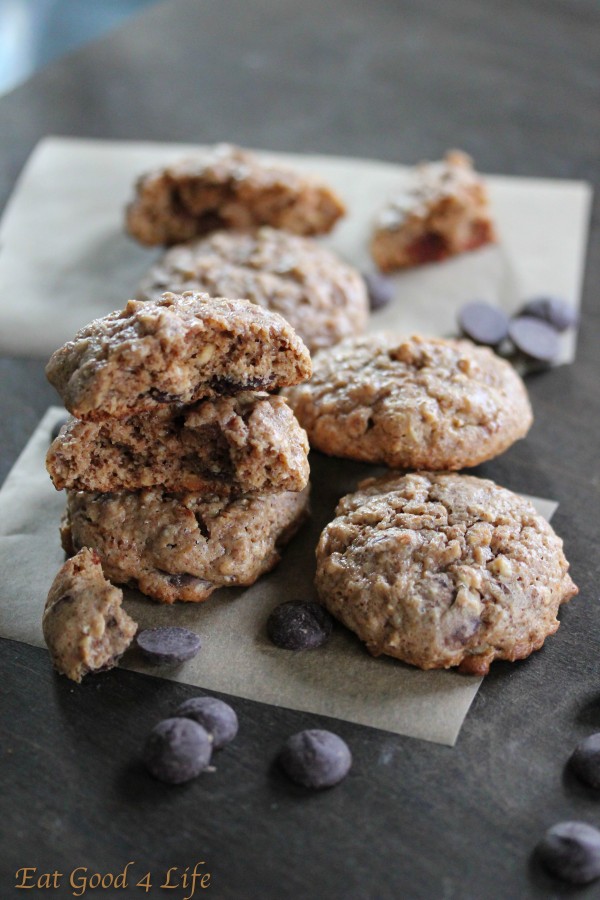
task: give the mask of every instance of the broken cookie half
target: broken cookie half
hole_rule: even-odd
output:
[[[99,555],[93,550],[82,548],[77,554],[66,562],[58,572],[50,589],[44,611],[42,623],[44,637],[56,669],[78,683],[88,673],[113,667],[131,643],[137,631],[137,625],[122,608],[123,592],[114,586],[104,577]]]

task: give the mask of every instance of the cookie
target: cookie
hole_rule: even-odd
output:
[[[213,498],[191,493],[175,495],[156,490],[114,494],[67,492],[67,509],[61,531],[63,546],[67,553],[73,553],[82,546],[91,546],[99,553],[105,573],[114,583],[135,585],[145,594],[165,603],[181,600],[196,602],[205,601],[215,589],[222,586],[245,586],[254,583],[259,576],[273,568],[279,560],[281,547],[288,542],[308,515],[308,487],[302,492],[255,494],[232,500]]]
[[[50,589],[45,606],[42,623],[44,638],[50,652],[53,664],[57,670],[76,682],[80,682],[87,673],[113,667],[132,641],[137,630],[137,625],[122,608],[122,591],[109,583],[104,577],[99,556],[94,551],[84,547],[59,570]]]
[[[386,654],[423,669],[458,667],[463,672],[485,675],[494,659],[517,660],[540,648],[546,637],[558,630],[557,610],[578,591],[570,577],[560,538],[527,500],[487,480],[458,474],[421,472],[402,476],[396,473],[361,482],[356,493],[345,496],[338,505],[335,519],[325,527],[318,544],[316,584],[320,600],[334,616],[359,636],[373,655]]]
[[[126,211],[127,232],[145,245],[176,244],[221,228],[247,229],[267,225],[301,235],[313,235],[329,232],[335,223],[345,212],[344,203],[326,184],[287,168],[262,161],[253,153],[231,145],[223,144],[214,147],[210,153],[187,159],[144,175],[137,182],[135,196]]]
[[[219,231],[209,237],[171,248],[157,264],[152,267],[140,286],[138,296],[141,300],[154,299],[166,290],[178,292],[192,289],[206,292],[213,296],[242,297],[282,315],[301,337],[311,351],[332,345],[344,338],[364,332],[368,317],[368,300],[365,284],[359,273],[314,241],[264,226],[255,232]]]
[[[153,411],[167,404],[191,404],[201,399],[235,394],[245,390],[270,389],[296,383],[310,376],[311,364],[308,350],[283,317],[247,301],[210,298],[206,294],[186,292],[182,295],[166,293],[161,299],[147,303],[130,300],[122,311],[116,311],[87,325],[69,342],[53,354],[46,369],[47,377],[60,394],[69,412],[81,420],[100,421],[108,417],[120,418],[147,411]]]
[[[256,392],[246,392],[236,396],[201,402],[190,407],[161,408],[152,413],[101,422],[88,422],[72,419],[50,446],[46,459],[46,466],[56,488],[103,492],[131,491],[151,487],[161,487],[167,491],[206,492],[223,496],[266,491],[300,491],[307,485],[309,473],[307,437],[283,397]]]
[[[526,434],[532,421],[531,409],[523,382],[511,366],[488,349],[476,347],[470,342],[417,337],[405,339],[385,334],[349,339],[315,356],[313,378],[304,385],[285,392],[302,426],[307,430],[311,446],[328,454],[399,468],[454,469],[476,465],[504,451],[516,440]]]
[[[423,163],[417,166],[405,191],[393,198],[380,212],[377,218],[371,241],[371,252],[376,265],[385,272],[442,260],[448,257],[475,249],[497,239],[490,215],[488,194],[484,183],[473,169],[471,157],[459,151],[449,151],[441,162]]]

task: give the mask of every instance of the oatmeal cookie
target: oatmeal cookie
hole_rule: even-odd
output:
[[[57,670],[76,682],[80,682],[86,673],[113,667],[132,641],[137,630],[137,625],[122,608],[122,591],[109,583],[104,577],[99,557],[96,552],[83,547],[75,556],[67,561],[58,572],[48,594],[42,621],[44,638],[50,651],[53,663]]]
[[[307,437],[284,398],[257,392],[246,392],[236,396],[201,402],[190,407],[170,407],[125,419],[109,419],[103,422],[85,422],[73,419],[63,428],[48,450],[46,467],[56,488],[100,492],[130,491],[157,486],[172,492],[190,491],[224,495],[238,495],[251,492],[278,491],[300,491],[307,485],[309,473]]]
[[[449,151],[442,162],[421,163],[415,170],[412,181],[404,192],[394,198],[382,209],[377,218],[371,242],[371,251],[374,261],[383,272],[437,261],[477,248],[497,239],[490,214],[487,190],[482,180],[474,171],[470,157],[459,151]]]
[[[176,244],[221,228],[247,229],[267,225],[301,235],[313,235],[329,232],[335,223],[346,212],[342,200],[324,183],[281,166],[265,163],[252,153],[232,145],[223,144],[215,146],[211,153],[181,161],[138,178],[135,197],[126,210],[126,227],[131,235],[145,245]]]
[[[166,292],[161,299],[147,303],[130,300],[122,311],[116,311],[87,325],[69,342],[53,354],[46,369],[47,377],[60,394],[68,410],[77,418],[99,422],[108,417],[120,418],[157,409],[167,404],[191,404],[201,399],[235,394],[247,390],[271,389],[300,382],[311,375],[310,356],[302,341],[282,317],[247,301],[211,298],[207,294],[186,292],[182,296]]]
[[[546,637],[558,630],[557,610],[578,591],[570,577],[561,541],[531,503],[488,480],[458,474],[421,472],[402,476],[395,474],[362,482],[357,492],[342,498],[336,510],[336,517],[324,530],[318,545],[316,585],[322,604],[365,642],[372,655],[386,654],[423,669],[458,667],[463,672],[485,675],[493,659],[518,660],[541,648]]]
[[[224,586],[248,586],[279,562],[281,548],[291,539],[306,517],[308,510],[308,487],[304,491],[248,495],[237,499],[211,498],[198,493],[170,494],[157,490],[112,494],[67,492],[67,508],[61,531],[63,546],[67,553],[73,553],[83,546],[93,547],[100,556],[105,573],[115,583],[136,585],[144,594],[166,603],[182,600],[196,602],[205,601],[216,588]]]
[[[476,465],[499,454],[527,433],[532,421],[532,414],[525,386],[513,368],[489,349],[477,347],[467,341],[446,340],[414,336],[406,339],[386,334],[374,334],[345,341],[316,355],[312,380],[285,392],[301,424],[307,431],[311,446],[330,455],[383,464],[396,468],[453,470]]]
[[[303,339],[311,352],[334,344],[346,337],[364,332],[368,318],[368,299],[364,281],[360,274],[329,251],[312,240],[263,226],[255,232],[219,231],[206,238],[171,248],[149,272],[140,285],[137,298],[144,300],[155,299],[165,290],[180,292],[191,289],[206,292],[213,296],[242,297],[282,315]]]

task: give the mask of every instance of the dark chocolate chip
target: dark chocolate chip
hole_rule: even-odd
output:
[[[174,784],[182,783],[194,778],[204,770],[210,761],[212,750],[212,743],[206,730],[196,722],[190,719],[177,717],[163,720],[151,731],[143,750],[143,761],[150,773],[159,780]]]
[[[197,654],[201,646],[200,636],[188,629],[176,626],[169,626],[142,630],[138,634],[136,640],[138,646],[147,660],[152,664],[159,665],[178,664],[190,659]]]
[[[352,756],[346,743],[334,733],[324,730],[313,729],[300,732],[292,736],[287,740],[279,754],[279,763],[290,779],[304,786],[312,788],[327,788],[339,783],[348,773],[352,764]]]
[[[50,441],[52,442],[57,438],[60,431],[65,424],[69,421],[69,417],[64,417],[57,421],[51,430]]]
[[[238,731],[238,720],[235,711],[226,703],[216,698],[210,697],[196,697],[188,700],[181,704],[176,711],[175,715],[192,719],[205,728],[212,737],[214,749],[220,749],[235,738]]]
[[[556,330],[545,322],[530,316],[522,316],[512,320],[509,325],[509,335],[516,348],[526,356],[538,362],[548,363],[557,358],[560,349],[559,340]]]
[[[507,337],[509,326],[509,319],[502,309],[482,301],[474,301],[463,305],[458,314],[458,323],[461,330],[464,334],[476,343],[489,346],[497,346]]]
[[[394,298],[394,285],[391,279],[379,273],[364,273],[363,276],[367,290],[371,310],[375,311],[384,307]]]
[[[269,616],[267,622],[267,632],[271,641],[279,647],[290,650],[312,649],[320,646],[327,641],[332,632],[333,620],[327,611],[316,602],[288,601],[276,607]]]
[[[583,740],[577,745],[570,758],[570,764],[573,770],[582,781],[595,788],[600,788],[600,733],[596,733],[589,736]]]
[[[556,297],[539,297],[530,300],[524,304],[518,315],[533,317],[545,321],[557,331],[562,332],[576,325],[578,321],[578,315],[575,308],[561,299]]]
[[[585,884],[600,877],[600,831],[586,823],[575,821],[567,821],[556,824],[547,831],[537,847],[537,854],[544,866],[554,875],[573,884]]]
[[[268,390],[272,385],[275,380],[275,375],[271,375],[266,377],[255,377],[249,378],[242,382],[225,376],[212,378],[209,383],[210,388],[217,394],[221,396],[232,396],[244,391],[251,391]]]

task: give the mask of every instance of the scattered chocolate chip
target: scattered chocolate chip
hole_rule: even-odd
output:
[[[190,719],[177,717],[163,720],[151,731],[143,750],[143,761],[150,773],[156,778],[165,782],[175,784],[183,783],[199,775],[209,763],[212,751],[212,743],[206,730],[196,722]]]
[[[196,633],[183,627],[171,626],[141,630],[136,637],[137,644],[146,659],[151,663],[157,665],[165,665],[181,663],[194,657],[198,652],[201,646],[201,639]]]
[[[288,601],[276,607],[271,613],[267,621],[267,632],[271,641],[279,647],[290,650],[312,649],[320,646],[327,641],[332,632],[333,620],[327,611],[316,602]]]
[[[533,360],[544,363],[549,363],[557,357],[560,349],[558,335],[554,328],[545,322],[530,316],[522,316],[512,320],[509,325],[509,335],[516,348],[526,356]]]
[[[226,703],[216,698],[210,697],[198,697],[187,700],[176,709],[176,716],[189,718],[202,725],[212,738],[214,749],[220,749],[235,738],[238,731],[238,720],[235,711]]]
[[[582,781],[595,788],[600,788],[600,732],[589,736],[580,742],[576,747],[570,758],[570,764],[573,770]]]
[[[55,423],[51,431],[50,440],[52,442],[57,438],[60,431],[63,426],[68,422],[69,418],[65,416]]]
[[[537,847],[537,854],[544,866],[554,875],[573,884],[584,884],[600,877],[600,831],[586,823],[575,821],[567,821],[555,825],[548,830]]]
[[[497,346],[508,336],[509,322],[508,317],[502,309],[482,301],[474,301],[463,305],[458,314],[458,322],[461,332],[476,343],[489,346]]]
[[[279,763],[290,779],[304,786],[312,788],[327,788],[339,783],[348,773],[352,764],[352,758],[348,745],[339,737],[330,731],[314,729],[300,732],[292,736],[287,740],[279,754]]]
[[[559,298],[553,297],[539,297],[530,300],[524,304],[518,315],[532,317],[545,321],[557,331],[562,332],[576,325],[578,321],[578,314],[574,307]]]
[[[364,273],[363,276],[367,290],[371,310],[375,311],[384,307],[393,299],[394,293],[394,286],[391,279],[378,273]]]

